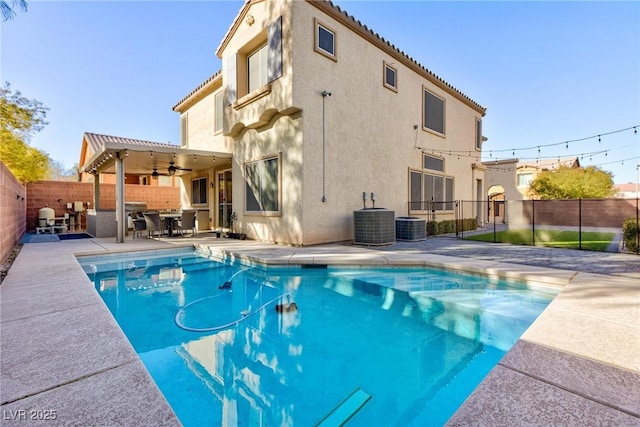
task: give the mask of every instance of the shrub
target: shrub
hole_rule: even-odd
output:
[[[635,218],[625,220],[623,224],[623,234],[624,244],[627,249],[633,252],[638,252],[637,239],[638,228],[640,224]]]
[[[445,220],[443,221],[429,221],[426,223],[427,231],[427,235],[435,235],[455,233],[456,231],[455,220]],[[473,230],[477,229],[477,218],[465,218],[467,219],[457,220],[458,224],[458,232],[463,231]]]

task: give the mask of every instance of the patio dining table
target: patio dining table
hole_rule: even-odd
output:
[[[173,231],[175,227],[175,224],[177,220],[181,219],[182,214],[180,213],[161,213],[159,218],[165,219],[167,224],[168,231],[168,235],[169,237],[173,237]]]

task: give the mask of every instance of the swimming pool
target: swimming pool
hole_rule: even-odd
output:
[[[546,287],[534,288],[497,279],[419,268],[252,268],[239,264],[230,265],[188,250],[173,250],[143,254],[78,258],[89,277],[183,424],[188,425],[337,425],[348,419],[350,425],[443,425],[558,292]]]

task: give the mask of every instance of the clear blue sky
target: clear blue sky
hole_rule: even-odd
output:
[[[398,2],[337,0],[337,4],[413,58],[488,109],[482,132],[489,138],[484,147],[484,160],[515,157],[534,159],[539,147],[541,156],[582,156],[582,165],[594,164],[614,173],[615,183],[636,182],[636,165],[640,164],[640,126],[636,135],[633,130],[584,141],[549,147],[543,146],[593,136],[640,124],[640,2]],[[36,98],[49,107],[48,125],[31,143],[68,167],[78,162],[82,134],[86,131],[163,142],[179,143],[179,119],[172,106],[221,67],[214,52],[244,2],[240,1],[199,1],[189,2],[143,1],[133,2],[55,1],[30,1],[28,13],[19,12],[14,20],[2,23],[1,79],[30,98]],[[606,149],[608,154],[589,155]]]

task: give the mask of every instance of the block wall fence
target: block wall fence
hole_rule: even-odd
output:
[[[38,223],[39,210],[46,206],[53,209],[56,217],[63,217],[65,213],[71,212],[67,209],[67,203],[73,203],[77,201],[83,202],[84,209],[93,208],[93,183],[58,181],[39,181],[27,184],[26,189],[26,228],[29,232],[34,230]],[[146,202],[148,209],[153,210],[180,209],[180,187],[158,186],[147,186],[131,184],[125,184],[125,202]],[[102,183],[100,187],[100,209],[109,210],[115,210],[116,206],[115,198],[115,185]],[[86,229],[86,217],[82,213],[81,220],[81,229]]]
[[[20,240],[25,232],[26,226],[26,216],[27,192],[25,186],[20,183],[3,163],[0,161],[0,263],[4,263],[12,249]]]

